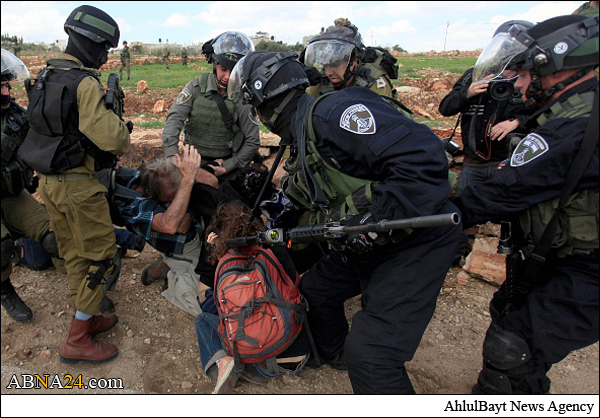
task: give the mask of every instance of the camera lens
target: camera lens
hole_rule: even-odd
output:
[[[497,101],[507,100],[511,96],[513,89],[512,83],[508,82],[498,82],[492,84],[490,90],[490,94],[492,98]]]

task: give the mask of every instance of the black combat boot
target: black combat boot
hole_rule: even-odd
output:
[[[32,317],[32,311],[21,299],[16,292],[9,279],[1,283],[1,304],[12,319],[19,322],[24,322],[30,320]]]

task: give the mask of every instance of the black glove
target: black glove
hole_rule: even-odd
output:
[[[374,232],[369,233],[367,232],[352,232],[346,238],[346,245],[354,252],[360,254],[367,252],[372,248],[374,241],[378,238],[378,234]],[[375,222],[370,211],[369,213],[356,215],[349,215],[345,218],[341,220],[340,224],[344,226],[357,226]]]
[[[299,220],[305,210],[299,209],[293,206],[288,206],[281,212],[273,222],[273,228],[282,228],[286,229],[293,228],[298,226]]]
[[[126,121],[126,125],[129,132],[131,134],[133,130],[134,126],[133,122],[132,121],[128,121],[127,123]]]
[[[304,70],[311,86],[319,85],[322,81],[322,76],[319,70],[314,67],[304,66]]]

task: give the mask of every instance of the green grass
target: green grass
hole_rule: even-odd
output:
[[[145,120],[137,124],[136,127],[143,129],[163,129],[165,125],[165,121],[161,118],[155,118],[157,119],[149,120]],[[145,119],[146,118],[150,117],[148,115],[144,115]]]
[[[155,89],[181,88],[193,79],[206,72],[212,72],[212,65],[199,61],[193,62],[200,67],[192,66],[188,62],[188,66],[184,66],[180,63],[173,63],[169,64],[169,70],[163,63],[149,63],[142,65],[131,65],[131,79],[127,80],[124,73],[124,79],[120,83],[122,87],[130,87],[135,88],[139,80],[144,80]],[[101,81],[106,84],[109,73],[119,73],[119,68],[102,71]]]
[[[432,56],[417,54],[410,57],[400,57],[397,61],[404,66],[399,68],[399,77],[423,78],[424,76],[416,72],[418,70],[422,70],[428,68],[459,74],[463,74],[466,70],[474,65],[478,57],[466,57],[460,58],[443,56]]]

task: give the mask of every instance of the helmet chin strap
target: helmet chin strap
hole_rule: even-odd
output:
[[[528,100],[525,101],[525,107],[530,108],[534,107],[537,105],[542,105],[549,101],[554,94],[565,89],[568,86],[584,77],[592,68],[580,69],[582,70],[546,89],[543,89],[542,84],[542,76],[530,69],[531,80],[527,92]]]
[[[216,64],[213,64],[213,72],[217,85],[222,88],[227,89],[227,84],[223,84],[221,80],[218,78],[217,73]]]

